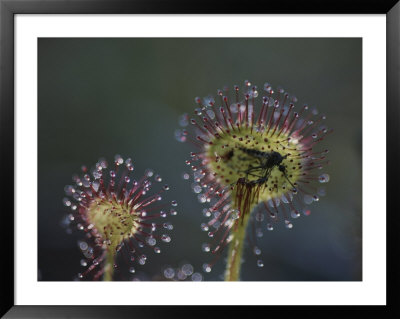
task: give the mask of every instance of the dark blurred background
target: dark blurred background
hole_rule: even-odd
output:
[[[80,172],[81,165],[93,166],[101,156],[112,162],[115,154],[133,158],[136,178],[147,168],[154,168],[171,187],[167,198],[179,200],[178,216],[169,218],[174,225],[171,244],[162,246],[161,255],[150,254],[146,266],[137,266],[136,279],[151,280],[168,266],[177,267],[183,263],[189,263],[208,280],[221,280],[224,264],[222,258],[209,275],[202,272],[202,264],[210,260],[210,256],[201,251],[201,245],[208,240],[207,234],[200,229],[200,223],[206,221],[201,212],[204,207],[191,191],[190,182],[182,179],[182,173],[188,169],[184,162],[192,150],[190,145],[177,142],[174,138],[179,116],[185,112],[192,114],[195,107],[194,97],[215,94],[217,89],[227,85],[242,84],[247,78],[261,90],[264,83],[269,82],[274,88],[280,85],[299,99],[298,106],[307,103],[327,115],[326,124],[335,130],[324,142],[331,164],[323,171],[330,174],[332,180],[326,185],[327,195],[313,205],[311,215],[294,220],[294,227],[290,231],[282,225],[263,235],[259,242],[265,267],[258,268],[253,254],[247,249],[242,270],[242,280],[277,281],[353,281],[362,279],[362,208],[361,204],[362,84],[362,41],[357,38],[280,38],[150,39],[128,38],[96,39],[40,38],[38,47],[39,101],[39,154],[38,279],[48,281],[72,280],[83,268],[79,262],[82,257],[76,241],[82,236],[77,230],[69,235],[61,225],[62,217],[69,212],[63,205],[64,186],[72,183],[71,175]]]

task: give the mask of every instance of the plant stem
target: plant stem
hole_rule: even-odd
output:
[[[244,212],[243,219],[239,219],[236,227],[237,227],[233,233],[233,238],[229,245],[228,254],[228,259],[226,268],[225,273],[225,281],[240,281],[240,273],[241,265],[244,243],[246,236],[246,230],[248,223],[250,214],[254,206],[251,206],[248,212]]]
[[[114,245],[110,245],[107,249],[106,254],[104,268],[104,272],[103,281],[112,281],[113,277],[114,267],[116,251]]]

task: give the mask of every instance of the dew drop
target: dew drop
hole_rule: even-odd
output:
[[[114,161],[115,159],[115,164],[120,165],[124,162],[122,157],[121,156],[117,154],[116,156],[115,154]]]
[[[64,198],[63,200],[63,204],[68,207],[71,206],[71,202],[68,198]]]
[[[157,224],[155,223],[151,223],[151,231],[154,232],[155,232],[157,228]]]
[[[293,227],[293,225],[290,221],[286,220],[285,221],[285,225],[287,229],[292,229]]]
[[[253,249],[253,253],[256,255],[260,255],[261,253],[260,247],[259,249],[256,245]]]
[[[201,203],[205,203],[207,200],[207,198],[205,194],[199,194],[198,197],[198,201]]]
[[[82,279],[83,278],[83,274],[82,273],[78,273],[78,278]]]
[[[201,230],[204,231],[208,231],[209,229],[208,224],[204,223],[202,223],[201,226]]]
[[[203,267],[202,265],[204,271],[208,273],[211,272],[212,269],[210,265],[206,263],[204,265],[203,263]]]
[[[202,251],[205,252],[209,252],[210,250],[210,244],[206,243],[203,243],[202,246]]]
[[[271,218],[272,219],[276,219],[276,213],[272,212],[269,213],[269,214]]]
[[[68,185],[64,187],[64,192],[65,190],[66,195],[72,195],[76,191],[74,187],[70,185]]]
[[[161,210],[160,213],[160,217],[165,218],[167,217],[167,213],[165,211]]]
[[[215,113],[211,110],[210,109],[206,111],[207,115],[212,119],[216,118],[215,117]]]
[[[148,177],[152,177],[154,173],[154,171],[150,169],[146,169],[145,172],[145,176]]]
[[[189,117],[187,113],[184,113],[184,115],[183,113],[179,119],[179,125],[182,127],[184,127],[188,125],[189,121]]]
[[[78,241],[79,248],[83,251],[87,250],[88,248],[88,244],[86,242],[80,241],[79,243]]]
[[[182,272],[187,276],[189,276],[193,274],[194,269],[192,265],[190,264],[184,264],[181,268]]]
[[[256,214],[256,221],[261,222],[264,220],[264,214],[259,212]]]
[[[170,211],[170,215],[172,216],[176,216],[177,215],[177,211],[175,209],[171,209]]]
[[[159,175],[157,175],[154,177],[155,181],[160,182],[162,181],[162,177]]]
[[[134,272],[135,274],[135,268],[134,267],[130,267],[129,270],[129,272],[133,274]]]
[[[330,178],[331,177],[327,174],[323,174],[319,176],[319,182],[321,183],[325,183],[329,182]]]
[[[171,205],[175,207],[179,204],[176,202],[178,201],[174,200],[172,202],[171,200]]]
[[[141,255],[138,260],[138,262],[140,265],[144,265],[146,262],[147,257],[145,255]]]
[[[261,268],[262,267],[264,267],[264,264],[262,260],[257,260],[257,266]]]
[[[146,240],[147,244],[150,246],[154,246],[156,243],[156,239],[153,237],[148,237]]]
[[[190,176],[189,174],[185,172],[185,173],[182,174],[182,178],[185,180],[187,180],[191,177]]]
[[[161,237],[161,240],[164,242],[169,243],[171,241],[171,237],[165,234],[164,233]]]
[[[181,281],[185,280],[187,277],[181,270],[178,270],[177,274],[176,275],[177,279]]]
[[[268,223],[267,226],[267,230],[272,231],[273,229],[273,228],[272,224]]]
[[[305,194],[303,198],[304,203],[308,205],[312,203],[314,201],[313,197],[307,194]]]
[[[206,217],[210,217],[211,216],[211,212],[208,210],[210,209],[204,208],[203,211],[202,210],[204,216]]]
[[[87,249],[89,250],[83,251],[83,255],[87,258],[90,259],[88,258],[92,258],[93,254],[93,249],[91,248]]]
[[[93,173],[92,173],[95,180],[99,179],[103,176],[102,175],[101,173],[97,171],[93,171]]]
[[[134,169],[133,165],[132,160],[131,158],[127,158],[125,161],[125,164],[128,169],[128,170],[132,171]]]
[[[161,253],[161,249],[158,247],[154,247],[154,252],[158,254]]]
[[[164,223],[163,226],[164,228],[169,230],[173,230],[173,225],[171,223],[167,222],[168,223]]]
[[[165,269],[163,273],[164,273],[164,277],[168,279],[170,279],[174,278],[175,274],[175,270],[173,268],[169,267]]]
[[[87,261],[85,259],[81,259],[80,261],[80,265],[84,267],[88,266],[87,265]]]
[[[300,212],[299,212],[296,210],[292,210],[291,213],[291,217],[295,219],[296,218],[300,217]]]
[[[302,213],[303,211],[303,215],[308,216],[312,213],[311,212],[309,209],[303,208]]]
[[[194,273],[191,277],[192,281],[202,281],[203,278],[201,274],[199,273]]]
[[[170,189],[169,185],[165,184],[163,187],[164,190],[168,191]]]
[[[193,187],[194,194],[195,193],[201,193],[202,189],[203,188],[199,185],[197,185]]]

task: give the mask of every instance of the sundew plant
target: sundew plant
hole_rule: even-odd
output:
[[[306,105],[296,106],[297,98],[280,88],[274,89],[267,82],[261,90],[246,80],[242,89],[237,86],[217,91],[217,97],[194,98],[197,106],[192,117],[185,113],[180,120],[181,129],[176,130],[175,136],[178,141],[189,143],[193,151],[186,163],[193,172],[193,192],[196,193],[200,202],[209,205],[202,213],[210,219],[201,225],[202,230],[207,232],[210,242],[203,245],[203,250],[214,255],[203,266],[204,272],[210,272],[222,253],[226,251],[226,268],[224,276],[226,281],[239,281],[243,252],[249,229],[253,229],[256,238],[261,238],[264,231],[271,231],[277,225],[281,224],[289,230],[294,226],[292,220],[302,215],[310,215],[309,205],[319,200],[325,193],[325,189],[319,184],[329,182],[329,175],[321,171],[328,163],[327,156],[328,150],[324,149],[321,142],[333,131],[324,125],[325,115],[320,115],[317,110]],[[265,262],[261,257],[261,251],[253,241],[252,248],[258,267],[263,267]],[[189,174],[185,174],[184,178],[189,179]]]
[[[66,217],[66,223],[70,227],[82,232],[82,239],[77,243],[83,255],[81,265],[85,270],[77,275],[78,280],[100,280],[109,281],[113,280],[115,270],[119,268],[118,257],[129,265],[129,273],[135,273],[136,265],[144,265],[147,260],[147,254],[143,252],[146,248],[157,254],[162,253],[159,244],[169,243],[171,239],[169,232],[173,229],[173,225],[168,221],[168,217],[177,215],[177,200],[167,201],[163,198],[169,189],[168,184],[156,185],[157,190],[152,192],[153,183],[162,184],[162,177],[149,169],[139,179],[135,179],[133,161],[129,158],[124,160],[120,155],[116,155],[113,163],[109,164],[105,159],[100,159],[90,172],[86,166],[82,166],[82,175],[73,175],[73,184],[65,186],[65,192],[67,196],[63,200],[64,205],[71,209],[71,213]]]

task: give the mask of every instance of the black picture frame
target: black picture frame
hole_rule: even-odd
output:
[[[398,220],[394,193],[396,189],[395,182],[398,176],[397,162],[399,162],[398,139],[400,135],[399,115],[400,93],[399,57],[400,53],[400,3],[395,0],[386,1],[378,0],[332,0],[318,1],[314,0],[302,1],[289,0],[279,1],[250,1],[245,3],[233,1],[226,3],[219,1],[136,0],[132,1],[108,0],[54,0],[48,1],[30,0],[0,0],[0,64],[1,68],[0,81],[0,169],[1,190],[0,194],[2,255],[1,256],[1,315],[5,318],[81,318],[85,317],[108,318],[132,318],[185,317],[224,316],[234,311],[236,315],[248,315],[246,307],[201,307],[185,306],[178,307],[164,306],[15,306],[14,299],[14,165],[15,158],[14,153],[14,18],[16,14],[129,14],[133,13],[138,14],[150,13],[155,14],[183,13],[190,14],[225,14],[229,13],[246,14],[308,13],[323,14],[386,14],[387,22],[387,157],[387,306],[366,307],[330,306],[314,307],[302,306],[281,307],[276,306],[268,308],[268,316],[275,315],[317,316],[324,312],[337,316],[356,316],[364,312],[380,318],[392,318],[400,315],[398,304],[399,295],[395,285],[399,283],[398,264],[395,260],[397,245],[400,241],[397,230]],[[377,167],[381,163],[377,153]]]

